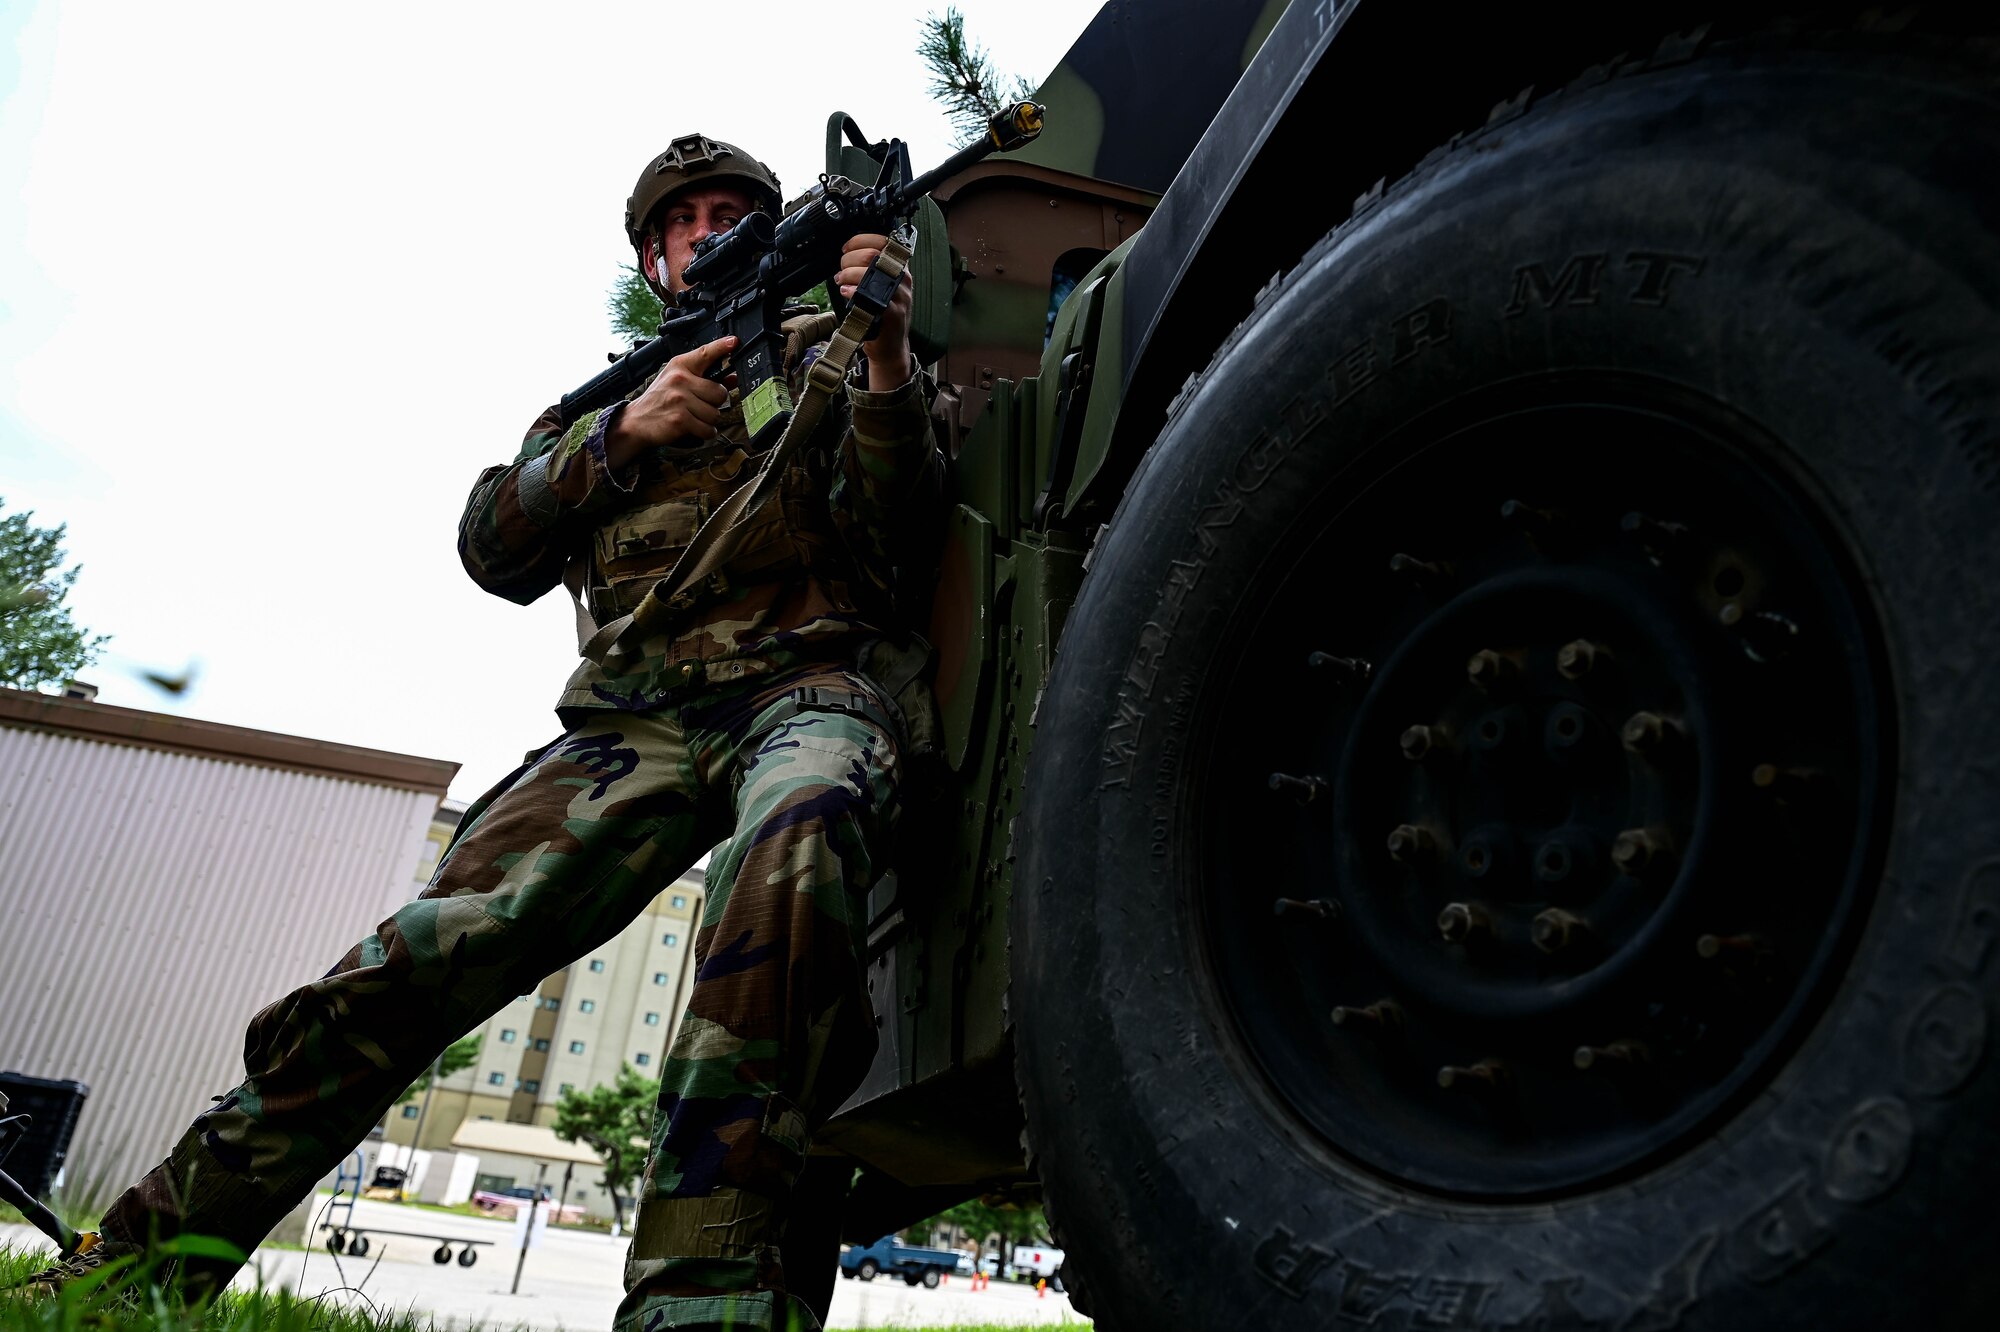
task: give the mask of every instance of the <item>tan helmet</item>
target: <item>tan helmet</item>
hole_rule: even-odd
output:
[[[782,195],[778,180],[766,165],[738,147],[696,133],[673,140],[668,149],[649,162],[641,174],[626,207],[624,224],[627,236],[636,253],[640,250],[644,226],[655,209],[670,195],[689,185],[731,180],[745,183],[764,208],[775,214],[781,205]]]

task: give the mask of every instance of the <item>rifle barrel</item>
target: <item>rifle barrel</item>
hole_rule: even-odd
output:
[[[956,152],[943,163],[895,190],[895,207],[900,211],[950,177],[995,151],[1011,151],[1037,138],[1041,130],[1044,107],[1031,101],[1023,101],[1004,108],[989,121],[988,132]]]

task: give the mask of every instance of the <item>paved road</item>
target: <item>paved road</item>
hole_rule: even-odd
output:
[[[497,1242],[475,1248],[479,1258],[471,1268],[433,1263],[436,1239],[373,1236],[365,1259],[335,1258],[322,1247],[307,1251],[260,1249],[238,1281],[246,1286],[260,1279],[344,1304],[372,1303],[380,1311],[412,1309],[432,1315],[441,1326],[500,1329],[608,1329],[619,1298],[626,1242],[596,1232],[553,1229],[526,1255],[518,1294],[510,1293],[519,1257],[513,1224],[363,1200],[354,1206],[354,1225],[385,1230],[408,1230],[451,1239],[489,1239]],[[898,1279],[880,1278],[872,1282],[837,1280],[828,1329],[923,1327],[958,1323],[1087,1324],[1057,1292],[1039,1298],[1031,1287],[996,1282],[985,1290],[972,1291],[968,1278],[954,1278],[935,1290],[908,1286]],[[28,1227],[0,1227],[0,1242],[22,1246],[46,1242]]]

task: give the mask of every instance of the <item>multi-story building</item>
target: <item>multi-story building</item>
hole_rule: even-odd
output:
[[[387,1142],[446,1152],[460,1124],[471,1118],[550,1126],[562,1092],[614,1082],[622,1064],[634,1064],[642,1074],[657,1075],[693,979],[693,937],[700,918],[703,892],[699,869],[663,889],[621,934],[508,1003],[479,1029],[482,1036],[477,1063],[440,1080],[430,1094],[392,1109],[385,1127]],[[421,878],[427,881],[464,807],[449,803],[440,809]],[[500,1183],[500,1175],[481,1166],[482,1185]]]

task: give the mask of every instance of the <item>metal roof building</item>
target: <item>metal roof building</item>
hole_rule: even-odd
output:
[[[253,1012],[315,976],[419,889],[413,881],[431,819],[458,764],[0,688],[0,1068],[38,1077],[80,1080],[90,1088],[68,1153],[65,1192],[88,1206],[104,1202],[156,1162],[208,1099],[239,1082],[244,1024]]]

